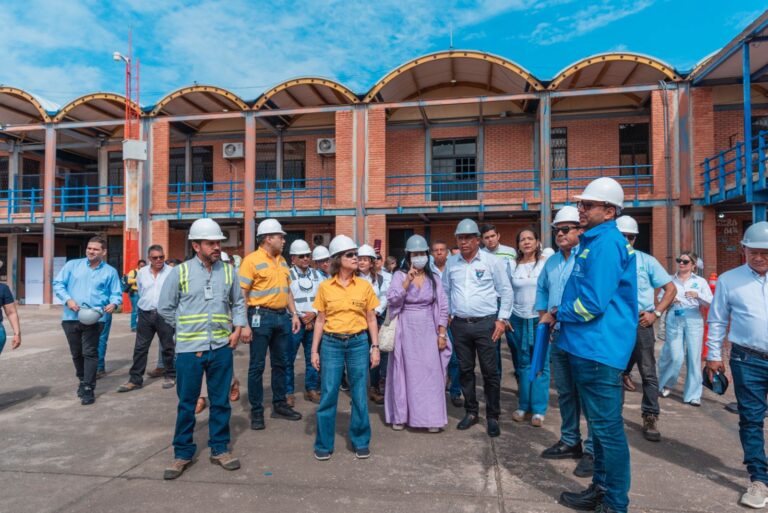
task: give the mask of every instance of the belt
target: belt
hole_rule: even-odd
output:
[[[461,317],[454,317],[452,321],[462,321],[470,324],[485,321],[490,319],[494,319],[498,316],[495,314],[491,314],[483,317],[469,317],[465,318]]]
[[[256,311],[265,311],[280,315],[284,315],[288,313],[286,308],[278,309],[274,309],[266,307],[260,306],[250,306],[249,311],[253,310]]]
[[[149,310],[139,309],[140,311],[145,313],[154,315],[158,313],[157,309],[153,309]]]
[[[347,341],[358,336],[363,334],[367,332],[367,330],[365,330],[352,334],[339,334],[324,332],[325,333],[322,335],[342,341]]]
[[[768,353],[761,352],[754,349],[749,348],[745,346],[733,343],[733,347],[737,348],[742,351],[750,355],[764,360],[768,360]]]

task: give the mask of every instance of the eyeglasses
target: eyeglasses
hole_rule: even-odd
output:
[[[164,254],[159,256],[150,256],[149,258],[152,260],[164,260],[165,258]]]
[[[684,264],[686,265],[691,263],[692,261],[687,259],[679,258],[677,258],[676,261],[679,264]]]
[[[309,259],[311,255],[309,254],[305,254],[303,255],[296,255],[294,256],[298,259]]]
[[[599,206],[604,208],[610,206],[606,203],[602,203],[583,201],[577,201],[577,208],[581,210],[588,211],[594,208]]]
[[[625,238],[629,241],[635,241],[637,236],[634,234],[624,234]]]
[[[357,252],[349,251],[351,252],[344,253],[343,256],[347,258],[355,258],[358,256]]]
[[[566,235],[572,230],[578,229],[575,227],[569,226],[565,226],[563,227],[556,227],[554,230],[556,236],[559,232],[561,232]]]

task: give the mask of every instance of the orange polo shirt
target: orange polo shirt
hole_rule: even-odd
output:
[[[313,305],[316,310],[324,313],[326,318],[324,328],[325,333],[346,334],[357,333],[368,329],[367,318],[367,312],[373,310],[379,305],[379,301],[370,283],[364,279],[353,276],[348,286],[344,287],[338,280],[338,275],[320,283]]]
[[[247,291],[247,306],[257,306],[275,309],[287,308],[288,304],[288,297],[290,280],[289,267],[281,254],[273,258],[261,247],[254,252],[246,256],[242,261],[239,271],[241,289]]]

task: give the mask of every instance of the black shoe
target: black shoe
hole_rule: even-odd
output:
[[[271,414],[271,418],[280,418],[293,421],[297,421],[302,419],[302,415],[289,406],[285,403],[280,403],[273,405],[273,409]]]
[[[584,511],[595,511],[598,506],[602,505],[602,500],[605,493],[603,489],[592,483],[588,488],[580,492],[562,492],[559,499],[561,504],[572,509]]]
[[[497,419],[487,419],[487,432],[488,436],[492,438],[500,436],[500,429],[499,424]]]
[[[253,414],[251,420],[251,430],[265,430],[265,424],[263,414]]]
[[[660,442],[661,436],[657,426],[658,419],[657,415],[647,414],[643,416],[643,426],[642,430],[644,438],[649,441],[656,442]]]
[[[458,423],[457,428],[459,430],[464,430],[468,429],[479,422],[478,415],[470,413],[466,413],[465,417]]]
[[[460,396],[451,396],[450,400],[453,406],[459,408],[457,407],[462,407],[464,406],[464,402],[462,397]]]
[[[580,441],[575,446],[570,446],[561,441],[558,442],[541,453],[541,457],[545,459],[580,459],[583,454],[582,445]]]
[[[588,453],[584,453],[573,473],[578,477],[584,478],[593,476],[594,468],[594,459],[593,455]]]
[[[81,399],[83,397],[83,393],[85,386],[86,385],[82,382],[80,382],[80,383],[77,390],[77,397]]]
[[[93,388],[88,386],[84,386],[82,395],[81,400],[81,405],[90,405],[95,403],[95,396]]]
[[[603,504],[605,503],[601,503],[595,508],[594,512],[597,513],[617,513],[616,510],[607,505]]]

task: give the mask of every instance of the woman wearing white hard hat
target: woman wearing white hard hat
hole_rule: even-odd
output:
[[[400,269],[394,273],[392,284],[387,294],[389,301],[390,319],[396,319],[395,344],[392,354],[386,382],[385,407],[386,421],[396,430],[402,430],[405,425],[435,433],[444,428],[448,421],[445,397],[446,372],[452,350],[447,337],[448,301],[439,278],[435,277],[428,263],[429,245],[421,235],[413,235],[406,242],[406,256]]]
[[[368,368],[379,365],[378,330],[375,310],[379,302],[370,283],[358,276],[357,246],[353,240],[343,235],[338,235],[332,240],[329,248],[331,256],[331,278],[322,282],[319,286],[313,306],[318,312],[315,324],[311,356],[312,364],[321,376],[321,401],[316,414],[317,422],[317,432],[314,447],[315,459],[328,460],[334,451],[335,429],[339,387],[345,367],[349,378],[352,404],[349,438],[357,458],[364,459],[370,456],[369,448],[371,432],[366,394]]]
[[[325,280],[330,276],[329,272],[330,268],[330,254],[328,250],[325,246],[319,245],[312,250],[312,259],[315,268],[321,275]]]

